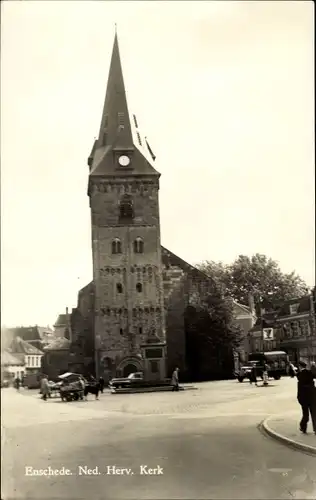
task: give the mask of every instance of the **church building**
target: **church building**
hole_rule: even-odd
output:
[[[93,281],[79,292],[77,308],[73,309],[71,316],[71,342],[69,370],[94,373],[98,377],[102,375],[106,380],[114,376],[127,376],[130,372],[143,371],[149,380],[164,379],[177,365],[183,373],[186,369],[186,341],[184,312],[187,306],[198,302],[200,295],[210,289],[211,282],[207,276],[172,253],[161,245],[159,207],[159,173],[155,167],[155,157],[146,139],[141,138],[136,116],[129,113],[119,51],[117,33],[114,42],[107,86],[99,133],[88,159],[89,170],[88,191],[91,214],[91,231],[93,266]]]

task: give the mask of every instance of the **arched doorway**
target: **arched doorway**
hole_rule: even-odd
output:
[[[138,371],[137,367],[133,364],[130,363],[126,365],[123,370],[123,377],[128,377],[129,374],[134,373]]]

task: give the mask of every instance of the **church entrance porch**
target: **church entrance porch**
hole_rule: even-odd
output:
[[[125,378],[132,373],[134,373],[138,371],[136,366],[133,364],[130,363],[126,365],[123,370],[123,377]]]
[[[119,364],[117,365],[116,374],[117,377],[127,377],[132,373],[139,372],[143,372],[143,363],[141,358],[137,357],[133,357],[129,356],[121,360]]]

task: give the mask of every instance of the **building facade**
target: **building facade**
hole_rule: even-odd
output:
[[[25,373],[25,362],[12,355],[13,354],[6,349],[1,352],[1,383],[5,380],[11,381],[18,377],[22,379]]]
[[[14,357],[18,359],[23,363],[24,367],[24,375],[40,372],[41,368],[41,360],[44,353],[33,345],[25,341],[19,337],[15,337],[10,346],[10,351]]]
[[[287,352],[291,361],[297,364],[300,359],[304,359],[309,362],[316,361],[316,330],[314,296],[311,294],[300,298],[288,300],[273,311],[265,312],[263,314],[251,331],[250,336],[251,349],[253,352],[265,350],[281,350]],[[273,328],[274,332],[274,336],[273,340],[263,340],[262,328]]]

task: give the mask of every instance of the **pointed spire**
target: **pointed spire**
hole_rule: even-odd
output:
[[[133,147],[133,140],[131,127],[127,104],[126,93],[121,63],[117,32],[117,26],[115,23],[115,34],[111,60],[109,73],[105,100],[98,140],[98,146],[107,145],[114,147]]]
[[[137,175],[151,175],[160,176],[153,166],[147,151],[150,153],[152,159],[155,158],[149,146],[147,148],[142,149],[143,146],[138,129],[136,118],[132,121],[129,114],[125,87],[120,56],[117,32],[117,26],[115,23],[115,34],[108,79],[106,93],[98,137],[94,144],[88,160],[88,164],[90,168],[90,177],[94,177],[119,175],[126,175],[126,170],[122,169],[118,161],[120,155],[126,155],[130,157],[129,173]]]

